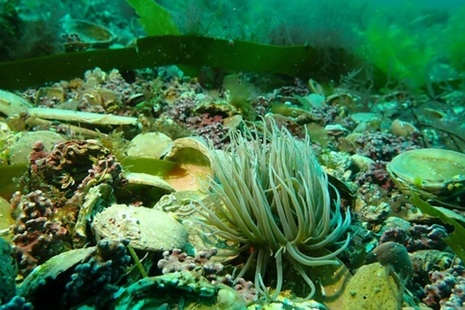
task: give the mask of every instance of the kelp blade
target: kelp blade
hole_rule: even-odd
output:
[[[451,232],[448,237],[444,238],[444,240],[446,243],[455,253],[462,261],[465,261],[465,228],[459,223],[455,220],[449,217],[439,210],[430,205],[429,203],[423,200],[417,195],[413,192],[410,200],[414,206],[420,209],[422,212],[431,216],[439,218],[444,224],[450,225],[454,227],[454,231]]]
[[[287,47],[266,45],[196,36],[163,35],[138,39],[136,47],[117,49],[96,50],[54,55],[0,63],[0,89],[19,89],[82,76],[85,71],[97,67],[103,70],[118,69],[122,71],[148,67],[154,67],[170,65],[208,66],[228,70],[274,73],[279,73],[292,76],[331,79],[336,78],[354,68],[356,62],[354,57],[343,49],[333,48],[320,49],[309,46],[291,46]]]
[[[28,169],[27,165],[19,164],[17,165],[0,165],[0,196],[6,199],[6,200],[10,200],[13,193],[21,188],[18,180]]]
[[[135,157],[124,157],[121,161],[125,170],[132,172],[139,173],[145,173],[162,177],[166,177],[168,175],[172,172],[180,168],[180,164],[170,161],[151,158]]]

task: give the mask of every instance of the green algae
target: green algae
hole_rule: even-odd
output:
[[[179,34],[179,30],[174,23],[168,11],[154,1],[138,0],[126,0],[134,9],[139,16],[139,23],[143,28],[147,35],[153,35]]]

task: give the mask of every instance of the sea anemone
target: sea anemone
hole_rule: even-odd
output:
[[[290,264],[310,288],[307,298],[311,298],[315,292],[315,285],[305,271],[305,266],[338,265],[335,257],[347,247],[350,237],[346,237],[344,242],[337,242],[349,227],[351,219],[349,210],[341,210],[339,193],[329,182],[326,174],[318,163],[313,151],[308,134],[302,141],[294,138],[286,128],[279,129],[271,118],[265,116],[263,129],[260,133],[257,127],[245,130],[242,135],[239,131],[231,131],[230,136],[231,143],[227,152],[212,152],[212,164],[216,175],[208,191],[216,198],[212,207],[202,206],[200,212],[212,233],[240,245],[239,251],[251,253],[237,277],[243,277],[250,269],[255,268],[254,283],[257,289],[267,297],[273,299],[277,297],[283,288],[283,266]],[[273,295],[269,293],[263,280],[271,257],[275,260],[276,272],[276,283]],[[331,252],[325,248],[331,245],[336,245],[337,250]]]

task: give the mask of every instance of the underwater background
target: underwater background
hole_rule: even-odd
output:
[[[13,309],[370,309],[465,309],[465,22],[465,2],[457,0],[327,1],[234,0],[224,1],[194,0],[39,1],[25,0],[0,0],[0,310]]]
[[[432,78],[443,79],[442,75],[454,74],[441,67],[443,63],[450,64],[454,70],[462,70],[464,66],[461,47],[463,43],[463,23],[464,9],[460,1],[446,1],[439,4],[434,1],[395,1],[385,4],[374,1],[353,1],[349,3],[335,0],[322,3],[313,3],[305,1],[292,1],[286,4],[279,1],[260,1],[252,3],[245,1],[159,1],[170,16],[165,15],[145,1],[48,1],[2,1],[1,18],[2,22],[0,60],[8,60],[52,54],[80,49],[69,42],[83,40],[102,41],[113,48],[133,45],[136,38],[147,35],[176,34],[192,34],[226,39],[278,45],[293,45],[304,44],[319,47],[341,47],[357,55],[395,79],[407,79],[418,87]],[[84,29],[84,25],[75,25],[70,19],[92,22],[108,29]],[[85,31],[93,31],[97,38],[87,38]]]

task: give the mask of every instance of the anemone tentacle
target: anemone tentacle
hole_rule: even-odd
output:
[[[241,245],[240,249],[252,252],[238,276],[243,276],[250,269],[255,267],[255,287],[266,296],[276,298],[284,285],[283,264],[287,263],[295,269],[311,290],[307,298],[311,298],[315,291],[315,285],[305,271],[304,266],[315,266],[339,264],[335,257],[349,245],[349,235],[335,252],[320,251],[328,246],[336,244],[345,233],[351,222],[350,212],[341,210],[339,193],[335,187],[329,183],[327,175],[318,163],[312,149],[308,134],[302,141],[295,138],[284,128],[279,129],[271,118],[265,117],[262,132],[258,133],[258,128],[247,129],[242,134],[238,131],[230,132],[230,148],[223,154],[212,152],[212,164],[216,175],[209,190],[216,198],[212,209],[202,205],[199,212],[217,235]],[[272,297],[263,283],[270,258],[275,260],[276,268],[276,285]],[[335,196],[332,200],[330,193],[330,187]]]

